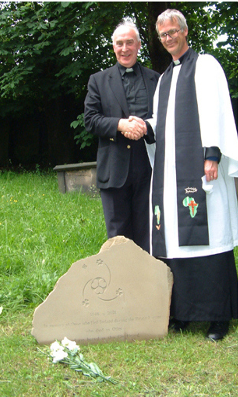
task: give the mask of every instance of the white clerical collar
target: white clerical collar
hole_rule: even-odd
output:
[[[132,68],[126,68],[125,72],[126,71],[128,73],[133,72],[135,70]]]
[[[176,66],[180,64],[181,63],[179,59],[174,61],[173,62],[175,66]]]
[[[125,73],[129,73],[129,74],[133,72],[137,75],[138,75],[139,71],[139,64],[138,66],[137,61],[132,67],[128,68],[127,68],[123,66],[118,62],[118,66],[122,76],[124,76]]]
[[[184,59],[186,58],[186,54],[187,54],[190,48],[188,48],[184,54],[177,60],[173,60],[174,66],[176,66],[182,64]]]

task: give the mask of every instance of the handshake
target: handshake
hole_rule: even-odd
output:
[[[145,123],[142,119],[135,116],[130,116],[129,119],[120,119],[118,125],[118,130],[127,138],[133,140],[137,140],[147,134],[147,127]]]

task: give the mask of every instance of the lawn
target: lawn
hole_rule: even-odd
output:
[[[33,314],[35,309],[50,293],[59,277],[63,275],[75,261],[97,253],[107,238],[100,198],[92,197],[79,193],[62,194],[58,192],[57,177],[53,172],[44,173],[38,171],[34,172],[21,172],[1,171],[0,176],[0,305],[2,309],[0,316],[0,396],[48,396],[116,397],[189,396],[217,396],[222,397],[238,395],[238,320],[232,321],[229,333],[225,339],[217,343],[207,341],[204,336],[208,327],[208,323],[192,323],[186,332],[179,334],[169,331],[168,336],[163,339],[157,340],[126,342],[81,346],[81,350],[86,360],[97,363],[104,374],[118,381],[116,385],[105,382],[96,382],[60,364],[54,364],[48,357],[49,350],[47,346],[39,346],[31,333]],[[236,261],[238,265],[238,252],[236,248]]]

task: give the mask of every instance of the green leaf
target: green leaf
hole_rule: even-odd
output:
[[[99,375],[103,375],[102,371],[100,369],[96,363],[89,363],[89,366],[92,371],[96,374]]]
[[[70,124],[70,128],[71,127],[75,129],[79,126],[80,122],[76,120],[74,121]]]
[[[60,52],[60,55],[66,56],[69,55],[69,54],[74,52],[74,47],[70,46],[71,47],[68,47],[64,49]]]

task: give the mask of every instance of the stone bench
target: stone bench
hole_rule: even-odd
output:
[[[59,165],[55,166],[53,170],[57,172],[59,192],[63,193],[81,190],[85,192],[93,193],[100,192],[96,187],[96,173],[97,161],[94,162],[89,162],[73,164],[63,165]],[[238,197],[238,178],[235,178],[236,190]]]
[[[81,191],[95,194],[98,190],[96,187],[96,172],[97,162],[86,162],[84,163],[71,164],[63,165],[57,165],[52,169],[57,172],[59,192],[64,193],[75,191]]]

